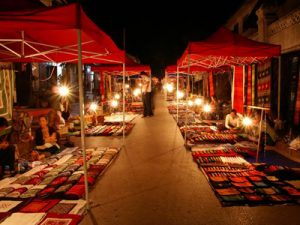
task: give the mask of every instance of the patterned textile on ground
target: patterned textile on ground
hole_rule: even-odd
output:
[[[60,224],[78,224],[85,210],[86,203],[82,198],[85,190],[84,183],[82,150],[77,147],[64,149],[61,153],[52,156],[40,165],[35,167],[23,174],[19,174],[15,177],[11,177],[0,181],[0,195],[2,200],[0,200],[0,219],[5,219],[2,224],[17,224],[16,221],[21,218],[26,219],[26,215],[32,215],[32,224],[40,224],[41,220],[44,216],[49,217],[49,213],[61,214],[61,218],[68,217],[66,214],[76,214],[80,217],[73,218],[70,223],[57,223]],[[100,147],[96,148],[91,148],[86,150],[88,168],[87,175],[89,187],[94,185],[99,175],[102,174],[118,153],[120,149],[105,147]],[[49,221],[41,224],[56,224]],[[14,213],[21,212],[17,214],[19,218]],[[37,216],[43,214],[43,217]],[[52,218],[60,218],[56,216]]]
[[[138,114],[143,114],[144,106],[143,108],[143,103],[141,102],[132,102],[128,108],[128,111]]]
[[[230,131],[222,132],[224,131],[218,131],[218,129],[211,126],[201,126],[195,125],[193,126],[181,127],[180,130],[183,136],[184,136],[186,132],[187,138],[187,145],[189,146],[193,146],[198,144],[213,143],[235,143],[240,140],[240,138],[235,132],[231,133]]]
[[[123,114],[121,113],[114,113],[109,116],[105,116],[104,118],[104,122],[107,123],[119,123],[123,122]],[[134,113],[130,113],[126,112],[125,115],[125,122],[128,123],[133,121],[138,115]]]
[[[251,164],[244,159],[239,153],[240,149],[236,150],[235,146],[224,145],[223,147],[201,148],[192,148],[192,154],[193,158],[207,178],[213,190],[223,206],[246,205],[256,206],[257,205],[290,204],[300,204],[300,184],[299,186],[300,174],[298,172],[286,167],[262,164]]]
[[[123,134],[123,127],[122,123],[106,123],[103,125],[99,125],[94,127],[88,128],[85,131],[85,135],[88,136],[118,136]],[[125,132],[126,135],[128,135],[134,126],[136,124],[132,123],[126,123]]]

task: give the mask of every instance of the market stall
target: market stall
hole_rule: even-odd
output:
[[[79,98],[80,104],[81,132],[81,142],[85,179],[85,197],[88,204],[88,186],[86,157],[84,127],[84,105],[82,80],[82,63],[105,63],[122,64],[124,61],[124,52],[118,49],[112,40],[88,18],[79,4],[71,4],[66,6],[26,11],[6,12],[1,12],[0,17],[0,25],[1,29],[0,36],[0,45],[1,47],[0,60],[10,62],[36,62],[77,63],[78,67]]]

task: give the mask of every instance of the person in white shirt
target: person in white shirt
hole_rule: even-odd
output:
[[[143,76],[142,91],[142,95],[144,110],[143,117],[152,116],[153,116],[151,98],[151,79],[149,78],[147,73],[143,71],[143,72],[139,73]]]
[[[228,129],[240,129],[241,127],[242,121],[242,117],[241,115],[237,113],[236,109],[232,109],[230,113],[231,114],[227,114],[225,120],[225,127]]]

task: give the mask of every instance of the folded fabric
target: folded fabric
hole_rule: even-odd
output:
[[[280,192],[277,188],[273,187],[269,187],[271,188],[258,188],[256,189],[258,193],[269,195],[280,194]]]
[[[79,174],[72,174],[68,179],[66,182],[67,183],[72,183],[70,184],[77,183],[83,175],[78,173]]]
[[[36,196],[39,191],[41,191],[41,189],[33,189],[33,188],[28,190],[19,196],[21,197],[19,198],[24,198],[22,199],[28,198],[32,198]]]
[[[16,207],[17,206],[21,203],[23,202],[21,201],[13,201],[3,200],[1,201],[0,202],[0,213],[4,213],[9,211]]]
[[[212,186],[216,188],[228,188],[232,186],[230,182],[215,182],[211,181]]]
[[[251,181],[262,181],[262,178],[258,176],[250,176],[247,178]]]
[[[69,166],[65,169],[65,171],[69,171],[73,172],[77,170],[81,165],[77,164],[73,164]]]
[[[68,177],[73,173],[70,171],[64,171],[60,173],[59,172],[58,177]]]
[[[232,182],[232,185],[236,187],[253,187],[253,184],[252,184],[248,181],[244,182]]]
[[[19,198],[21,194],[27,191],[27,188],[23,187],[24,188],[19,188],[14,190],[14,191],[9,193],[9,194],[6,195],[6,198]]]
[[[22,176],[18,178],[17,179],[17,180],[12,183],[15,184],[22,184],[22,185],[26,183],[27,182],[33,178],[30,176],[23,176],[25,175]]]
[[[47,215],[42,221],[39,225],[77,225],[81,221],[82,217],[78,215],[65,214],[61,214],[49,213]]]
[[[299,189],[300,189],[300,180],[290,180],[285,182],[293,186],[294,188]]]
[[[277,177],[273,176],[266,176],[266,179],[270,181],[278,181],[279,179]]]
[[[40,170],[42,171],[38,171],[38,172],[33,175],[35,175],[41,178],[45,176],[45,174],[46,174],[50,171],[48,170]]]
[[[269,195],[268,198],[270,201],[279,202],[284,202],[291,201],[291,198],[289,196],[285,195]]]
[[[245,188],[238,188],[238,190],[242,193],[255,193],[255,190],[251,188],[247,187],[243,187]]]
[[[54,187],[48,187],[38,193],[38,197],[43,198],[45,198],[49,196],[54,192],[56,188]]]
[[[294,196],[300,197],[300,191],[299,191],[296,189],[292,187],[286,186],[281,188],[286,191],[289,195]]]
[[[221,200],[227,202],[241,202],[245,200],[243,196],[241,195],[223,195],[225,196],[221,196]]]
[[[255,194],[244,194],[244,197],[249,201],[255,201],[255,202],[259,201],[263,201],[264,200],[262,196]]]
[[[96,180],[95,178],[89,175],[87,177],[88,184],[91,186],[95,184]],[[81,176],[80,181],[79,179],[78,184],[84,184],[84,176]]]
[[[27,225],[38,225],[41,220],[46,216],[46,213],[13,213],[0,224],[3,225],[14,225],[18,224]]]
[[[222,196],[225,195],[239,195],[240,193],[237,189],[233,188],[226,188],[224,189],[215,189],[218,194]]]
[[[234,182],[238,183],[238,182],[242,183],[240,182],[247,182],[248,181],[246,177],[230,177],[229,179]]]
[[[225,176],[210,176],[209,178],[211,181],[220,182],[224,181],[228,181],[228,178]]]
[[[42,185],[47,185],[51,183],[56,177],[57,176],[51,176],[46,178],[39,184]]]
[[[65,197],[68,199],[78,199],[82,197],[84,195],[85,191],[85,186],[82,184],[77,184],[75,185],[65,193]]]
[[[72,184],[65,184],[67,185],[63,185],[59,187],[59,188],[55,190],[54,194],[63,194],[67,191],[72,187]]]
[[[59,203],[56,205],[47,212],[49,213],[64,214],[68,214],[76,205],[75,203]]]
[[[11,187],[7,187],[5,188],[1,188],[0,191],[0,197],[4,197],[11,192],[15,190],[15,188]]]
[[[70,214],[83,215],[85,211],[86,207],[86,201],[82,199],[77,199],[79,200],[63,200],[59,203],[77,204],[75,206],[69,213]]]
[[[55,178],[49,185],[52,186],[59,186],[65,183],[68,179],[68,177],[59,177]]]
[[[35,185],[39,184],[42,180],[42,178],[40,177],[35,177],[29,180],[24,184],[28,185]]]
[[[253,184],[257,187],[268,187],[268,184],[262,181],[260,182],[253,182]]]
[[[58,204],[60,200],[58,199],[50,199],[44,200],[34,199],[34,200],[21,209],[20,212],[33,213],[43,212],[47,212],[53,207],[57,204]]]

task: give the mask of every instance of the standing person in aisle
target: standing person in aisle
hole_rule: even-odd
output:
[[[152,108],[151,91],[151,79],[149,78],[147,73],[143,71],[143,72],[140,73],[142,77],[142,97],[144,110],[143,117],[152,116],[153,116]]]

